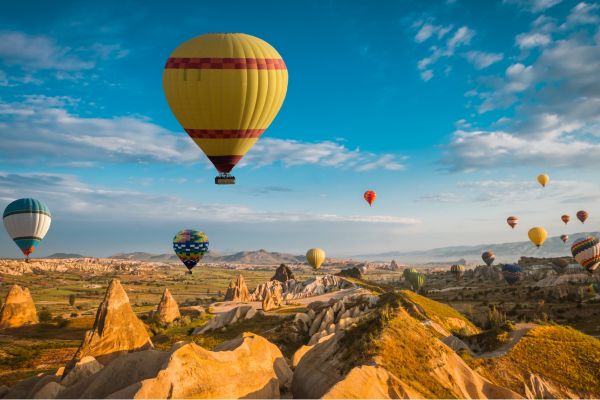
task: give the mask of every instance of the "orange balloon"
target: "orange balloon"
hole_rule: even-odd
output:
[[[372,204],[375,200],[377,195],[375,194],[377,193],[371,190],[369,190],[364,193],[364,199],[368,202],[371,207],[372,205]]]

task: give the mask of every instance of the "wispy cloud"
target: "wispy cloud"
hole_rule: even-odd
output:
[[[23,101],[8,103],[0,103],[0,135],[4,140],[4,144],[0,149],[0,158],[15,163],[37,163],[41,162],[76,167],[87,167],[97,162],[108,163],[165,163],[182,164],[198,162],[211,165],[184,132],[172,132],[141,116],[120,116],[108,118],[82,117],[75,112],[80,101],[67,96],[55,97],[37,95],[24,97]],[[332,141],[306,142],[285,139],[263,138],[246,155],[239,166],[262,167],[278,163],[288,167],[311,165],[347,169],[358,171],[383,170],[395,171],[404,169],[403,157],[391,154],[377,154],[349,148],[344,144]]]
[[[535,13],[541,12],[546,10],[560,3],[563,0],[503,0],[504,3],[516,5],[522,9]]]
[[[379,224],[414,225],[421,223],[417,218],[382,215],[348,215],[332,213],[287,212],[263,211],[241,205],[193,202],[174,196],[152,194],[131,190],[108,188],[86,184],[73,175],[41,173],[16,174],[0,172],[0,201],[2,206],[26,193],[31,196],[43,198],[52,210],[66,219],[81,218],[126,221],[144,220],[150,218],[155,221],[167,220],[172,221],[188,221],[192,218],[198,221],[208,222],[237,223],[316,222],[357,222]]]
[[[598,24],[600,22],[600,18],[598,15],[598,10],[600,9],[600,5],[596,3],[592,3],[580,2],[573,8],[568,16],[566,22],[560,28],[565,29],[572,27],[580,25],[594,24]]]
[[[502,60],[505,56],[501,53],[490,53],[478,51],[470,51],[465,54],[466,59],[472,63],[478,70],[484,69]]]

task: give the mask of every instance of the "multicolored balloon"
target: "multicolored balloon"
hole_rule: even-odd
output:
[[[519,221],[518,217],[514,216],[510,216],[507,218],[507,222],[509,226],[513,229],[516,227]]]
[[[589,285],[588,290],[591,294],[599,294],[600,292],[600,283],[594,282]]]
[[[482,259],[486,264],[487,266],[491,266],[495,260],[495,255],[493,251],[486,251],[482,253]]]
[[[570,216],[565,214],[561,216],[561,220],[563,221],[566,226],[570,220]]]
[[[521,279],[522,275],[522,267],[517,264],[504,264],[502,267],[502,271],[504,278],[509,285],[512,285],[516,283]]]
[[[581,210],[576,213],[577,218],[582,222],[580,223],[585,223],[589,215],[586,211],[582,210]]]
[[[464,274],[465,270],[465,266],[463,265],[455,264],[453,265],[452,265],[450,270],[451,272],[455,277],[457,281],[461,279]]]
[[[163,89],[171,111],[187,133],[206,155],[220,173],[214,181],[218,184],[233,184],[236,179],[228,174],[257,141],[277,115],[285,99],[288,82],[288,74],[285,63],[277,51],[270,45],[257,37],[240,33],[210,33],[195,37],[179,45],[168,58],[163,73]]]
[[[44,203],[39,200],[31,198],[23,198],[11,202],[5,209],[3,215],[3,220],[5,228],[9,235],[17,245],[28,260],[30,254],[32,254],[48,232],[51,222],[51,214],[49,209]]]
[[[549,176],[545,174],[540,174],[537,178],[537,180],[542,187],[544,187],[548,184],[549,180]]]
[[[175,253],[187,268],[189,273],[192,274],[192,270],[208,251],[209,243],[208,236],[203,232],[195,230],[187,229],[178,232],[173,239],[173,248]]]
[[[562,234],[560,237],[560,239],[564,242],[562,243],[566,243],[568,240],[569,236],[566,234]]]
[[[590,273],[597,269],[600,264],[600,241],[594,237],[586,237],[575,242],[571,247],[571,253],[577,262]]]
[[[533,227],[535,228],[531,228],[528,232],[528,236],[532,243],[536,245],[539,248],[545,241],[547,237],[547,231],[542,227]]]
[[[371,207],[376,198],[376,192],[371,190],[369,190],[364,193],[364,198]]]
[[[320,269],[321,265],[322,265],[326,258],[326,254],[325,251],[319,248],[313,248],[309,250],[308,250],[306,254],[306,258],[308,263],[316,270]]]

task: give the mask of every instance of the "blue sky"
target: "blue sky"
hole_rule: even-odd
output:
[[[298,1],[167,2],[14,2],[4,6],[0,19],[0,208],[17,198],[30,196],[44,200],[53,212],[53,226],[36,255],[60,251],[102,256],[122,251],[168,252],[173,234],[182,227],[205,230],[214,250],[266,249],[297,252],[319,245],[335,256],[468,244],[525,240],[528,227],[542,224],[552,236],[579,230],[577,225],[562,226],[559,215],[583,209],[590,211],[590,230],[599,214],[600,120],[600,4],[567,0],[443,1],[410,2]],[[215,171],[177,123],[166,104],[161,83],[164,61],[179,43],[205,32],[233,32],[253,34],[272,44],[284,58],[290,75],[287,97],[275,121],[235,171],[237,186],[214,186]],[[18,250],[3,231],[0,235],[0,256],[18,256]],[[365,189],[377,190],[378,198],[371,209],[361,197]],[[514,232],[504,223],[507,215],[519,215],[522,225]],[[541,190],[534,178],[543,171],[551,176],[550,186]]]

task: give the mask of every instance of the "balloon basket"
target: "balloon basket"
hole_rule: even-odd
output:
[[[216,177],[215,178],[215,184],[220,185],[228,185],[235,184],[236,181],[234,176],[224,173],[226,174],[221,174]]]

